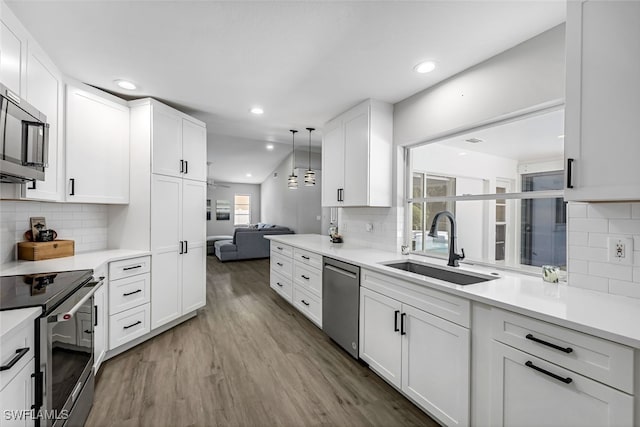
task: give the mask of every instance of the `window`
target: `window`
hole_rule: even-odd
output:
[[[248,225],[251,223],[251,195],[242,195],[236,194],[234,197],[234,222],[235,226]]]
[[[530,114],[408,149],[407,178],[411,191],[407,198],[407,238],[413,251],[447,259],[450,228],[449,222],[444,216],[437,226],[437,238],[427,236],[435,213],[447,210],[456,217],[456,252],[464,248],[467,260],[500,265],[526,270],[548,264],[566,267],[566,204],[563,199],[564,177],[564,146],[562,137],[564,125],[564,110],[556,109]]]

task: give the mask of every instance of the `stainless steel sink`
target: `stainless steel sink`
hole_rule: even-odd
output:
[[[389,267],[448,282],[460,285],[469,285],[497,279],[497,274],[495,277],[488,275],[484,275],[475,273],[456,271],[439,267],[413,261],[402,260],[383,264]]]

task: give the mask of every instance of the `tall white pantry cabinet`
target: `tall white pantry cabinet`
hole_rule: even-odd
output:
[[[206,129],[205,124],[155,100],[149,98],[130,102],[131,176],[129,206],[111,206],[110,221],[109,245],[152,251],[151,317],[151,330],[183,317],[206,304]]]

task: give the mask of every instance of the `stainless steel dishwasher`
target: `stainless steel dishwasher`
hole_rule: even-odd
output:
[[[323,309],[322,317],[323,331],[356,359],[358,358],[359,330],[359,304],[360,268],[350,264],[330,258],[323,257],[323,299],[322,303]]]

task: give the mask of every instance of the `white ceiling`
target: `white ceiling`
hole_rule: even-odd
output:
[[[456,148],[461,152],[472,151],[516,160],[520,162],[539,160],[549,160],[562,159],[564,155],[564,108],[551,112],[531,116],[518,120],[476,131],[438,142],[444,146]],[[475,137],[483,141],[479,143],[470,143],[465,140]],[[428,144],[423,148],[428,150]]]
[[[563,22],[565,18],[565,1],[537,1],[317,1],[50,1],[8,1],[9,6],[64,73],[84,82],[116,92],[115,79],[130,79],[139,85],[139,90],[128,95],[151,96],[168,102],[207,122],[210,141],[216,135],[234,136],[260,147],[255,153],[245,150],[243,156],[251,155],[264,160],[260,164],[269,174],[283,158],[267,161],[261,148],[265,141],[290,144],[290,128],[320,127],[328,120],[367,97],[395,103],[411,95]],[[412,67],[423,59],[435,60],[438,68],[430,74],[420,75],[413,72]],[[247,111],[255,105],[261,105],[266,113],[258,118]],[[318,131],[313,141],[320,145],[321,135]],[[219,163],[228,163],[222,156]],[[241,182],[259,182],[247,179]]]

